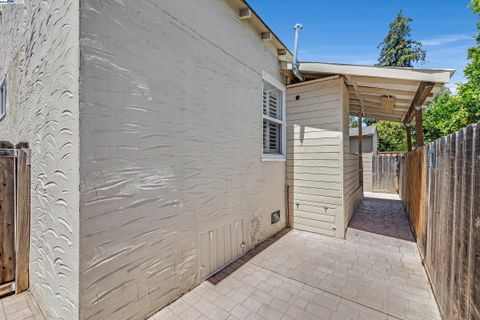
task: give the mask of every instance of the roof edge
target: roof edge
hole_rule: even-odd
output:
[[[385,78],[402,79],[416,81],[420,81],[440,83],[448,83],[455,72],[455,69],[430,69],[394,67],[348,64],[319,62],[300,62],[300,72],[311,73],[334,74]],[[286,68],[291,71],[292,65],[293,64],[289,63]]]
[[[241,2],[249,9],[250,9],[254,17],[255,18],[271,33],[276,40],[282,47],[282,49],[285,49],[290,56],[293,56],[292,52],[289,49],[277,35],[265,22],[257,13],[253,8],[247,1],[248,0],[238,0]]]

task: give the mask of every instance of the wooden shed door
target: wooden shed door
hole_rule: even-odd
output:
[[[14,292],[19,293],[27,290],[29,286],[29,272],[28,267],[29,261],[30,239],[30,175],[29,150],[25,149],[0,149],[0,296]]]

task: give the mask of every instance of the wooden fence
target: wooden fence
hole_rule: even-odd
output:
[[[13,292],[20,293],[26,291],[29,286],[29,262],[30,240],[30,175],[29,150],[21,147],[21,144],[14,150],[13,145],[0,141],[0,297]]]
[[[399,188],[399,166],[403,156],[397,155],[380,155],[372,157],[373,192],[397,193]]]
[[[400,193],[411,222],[424,263],[445,320],[480,319],[480,147],[480,124],[467,128],[429,144],[425,149],[420,148],[407,154],[402,170]]]

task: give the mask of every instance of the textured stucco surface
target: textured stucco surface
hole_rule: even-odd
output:
[[[285,162],[261,162],[262,138],[261,96],[262,70],[280,80],[276,50],[264,41],[224,0],[196,1],[163,0],[159,1],[100,1],[86,0],[81,2],[80,28],[81,34],[80,128],[81,132],[80,165],[81,176],[80,195],[81,228],[80,235],[80,266],[81,278],[80,311],[82,319],[140,319],[156,311],[188,289],[199,283],[199,235],[242,218],[247,248],[271,235],[285,226]],[[282,221],[272,226],[269,214],[280,209]]]
[[[0,121],[0,139],[14,143],[27,142],[32,150],[31,224],[30,289],[47,319],[76,319],[78,315],[79,239],[79,168],[78,90],[79,50],[78,34],[79,18],[78,1],[69,0],[35,1],[26,0],[24,5],[2,6],[2,16],[0,24],[0,82],[6,75],[8,92],[6,117]]]

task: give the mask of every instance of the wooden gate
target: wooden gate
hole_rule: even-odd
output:
[[[30,154],[28,149],[15,149],[0,149],[0,296],[14,292],[19,293],[28,289],[29,280],[28,277],[28,271],[30,236],[30,166],[29,162]]]
[[[381,156],[373,156],[372,161],[373,188],[373,192],[396,193],[399,191],[399,175],[400,163],[403,159],[402,156],[394,155],[396,156],[388,155],[390,156],[384,155],[385,156],[379,155]]]

